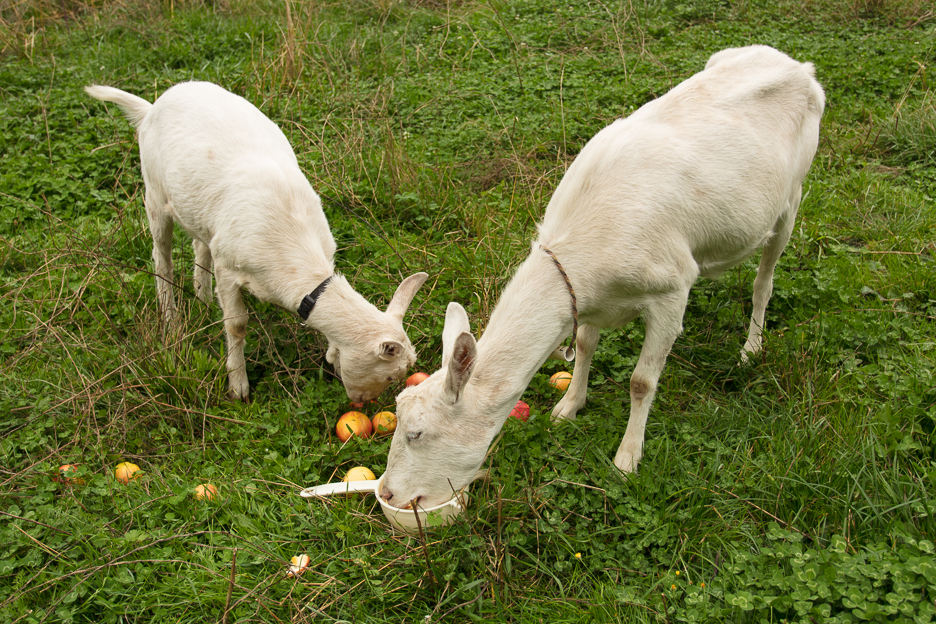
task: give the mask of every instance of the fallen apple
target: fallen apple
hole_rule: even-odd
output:
[[[216,487],[213,484],[207,483],[202,485],[198,485],[195,489],[195,497],[199,500],[206,499],[211,500],[217,495],[218,491]]]
[[[524,422],[528,420],[530,413],[530,408],[528,404],[521,400],[518,401],[508,416],[516,418]]]
[[[563,392],[566,391],[571,381],[572,377],[571,373],[561,371],[552,375],[549,382],[552,386]]]
[[[376,477],[370,469],[362,466],[358,466],[349,470],[348,472],[342,480],[343,482],[376,480]]]
[[[422,372],[416,372],[407,378],[405,385],[407,387],[418,385],[430,376],[429,374]]]
[[[309,567],[310,559],[306,554],[291,557],[289,568],[288,567],[287,576],[294,577],[299,575]]]
[[[355,411],[350,411],[341,416],[336,427],[336,434],[341,441],[345,442],[353,436],[357,436],[363,438],[369,437],[373,431],[373,427],[371,421],[365,414]]]
[[[79,485],[84,483],[84,480],[77,477],[78,467],[77,465],[69,464],[59,466],[57,476],[52,478],[54,481],[68,485]]]
[[[391,435],[396,427],[397,421],[394,413],[387,411],[377,413],[373,418],[372,423],[373,430],[377,436]]]
[[[135,474],[140,471],[140,467],[133,463],[129,462],[122,462],[115,467],[115,478],[122,483],[127,484],[133,479],[139,477]]]

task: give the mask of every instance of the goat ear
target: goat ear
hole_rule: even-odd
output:
[[[421,272],[410,276],[401,282],[386,310],[386,314],[394,318],[402,323],[403,317],[416,293],[428,277],[427,273]]]
[[[329,346],[326,353],[326,361],[331,364],[334,364],[339,352],[336,346],[330,345]]]
[[[455,341],[458,336],[465,332],[470,332],[470,323],[467,313],[461,305],[455,302],[450,302],[447,308],[442,338],[443,346],[443,350],[441,364],[441,368],[447,367],[452,355]]]
[[[392,361],[404,353],[404,346],[400,341],[388,340],[383,342],[378,346],[377,353],[377,357],[386,361]]]
[[[470,378],[476,359],[476,342],[471,332],[463,332],[455,339],[445,379],[444,386],[445,393],[452,402],[457,402],[462,391]]]

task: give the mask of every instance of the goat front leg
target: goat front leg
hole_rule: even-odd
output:
[[[210,305],[212,297],[212,256],[209,246],[197,239],[193,239],[193,246],[195,254],[194,284],[196,296],[205,304]]]
[[[600,330],[593,326],[584,324],[579,326],[576,341],[576,357],[572,378],[565,394],[552,411],[552,417],[556,420],[570,420],[575,419],[577,412],[586,405],[588,379],[591,361],[600,338]]]
[[[685,292],[673,294],[657,300],[643,312],[646,325],[644,341],[639,358],[630,382],[630,414],[626,431],[614,459],[614,465],[624,473],[635,472],[641,459],[647,419],[661,373],[673,344],[682,330],[682,322],[688,295],[688,287]]]
[[[229,386],[228,397],[246,402],[249,397],[249,383],[247,378],[244,354],[244,349],[247,321],[247,313],[244,306],[240,286],[229,276],[223,271],[219,269],[216,274],[218,299],[223,312],[227,349],[227,366]]]
[[[774,226],[775,233],[764,246],[753,288],[753,307],[748,337],[746,342],[741,352],[742,361],[747,362],[750,356],[759,352],[762,346],[762,335],[765,319],[765,311],[772,294],[772,288],[773,276],[776,265],[791,235],[801,196],[801,188],[791,202],[791,210],[780,217]]]

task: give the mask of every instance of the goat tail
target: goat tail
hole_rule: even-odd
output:
[[[111,102],[117,104],[123,111],[126,116],[134,127],[138,127],[142,122],[153,105],[142,98],[112,87],[94,85],[92,86],[86,86],[85,90],[90,96],[102,101]]]

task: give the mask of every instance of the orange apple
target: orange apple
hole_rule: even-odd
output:
[[[376,477],[370,469],[362,466],[358,466],[349,470],[348,472],[342,480],[343,482],[376,480]]]
[[[132,480],[138,477],[136,473],[140,471],[140,467],[133,463],[129,462],[122,462],[115,467],[115,478],[122,483],[127,484]]]
[[[77,477],[78,465],[67,464],[59,467],[57,476],[53,477],[54,481],[68,485],[79,485],[84,483],[83,479]]]
[[[561,371],[552,375],[549,382],[552,386],[563,392],[566,391],[571,381],[572,377],[571,373]]]
[[[430,376],[429,374],[422,372],[417,372],[408,377],[405,383],[406,387],[414,386],[419,384]]]
[[[508,416],[516,418],[524,422],[528,420],[530,413],[530,408],[528,404],[521,400],[518,401]]]
[[[336,427],[336,434],[341,441],[345,442],[351,437],[355,435],[362,438],[367,438],[373,433],[373,427],[371,421],[365,414],[355,411],[350,411],[341,416]]]
[[[373,429],[376,435],[381,436],[392,434],[396,427],[397,421],[394,413],[387,411],[383,411],[378,413],[373,417],[372,422]]]
[[[198,485],[195,489],[195,497],[199,500],[206,499],[211,500],[217,495],[218,491],[216,487],[213,484],[207,483],[202,485]]]

